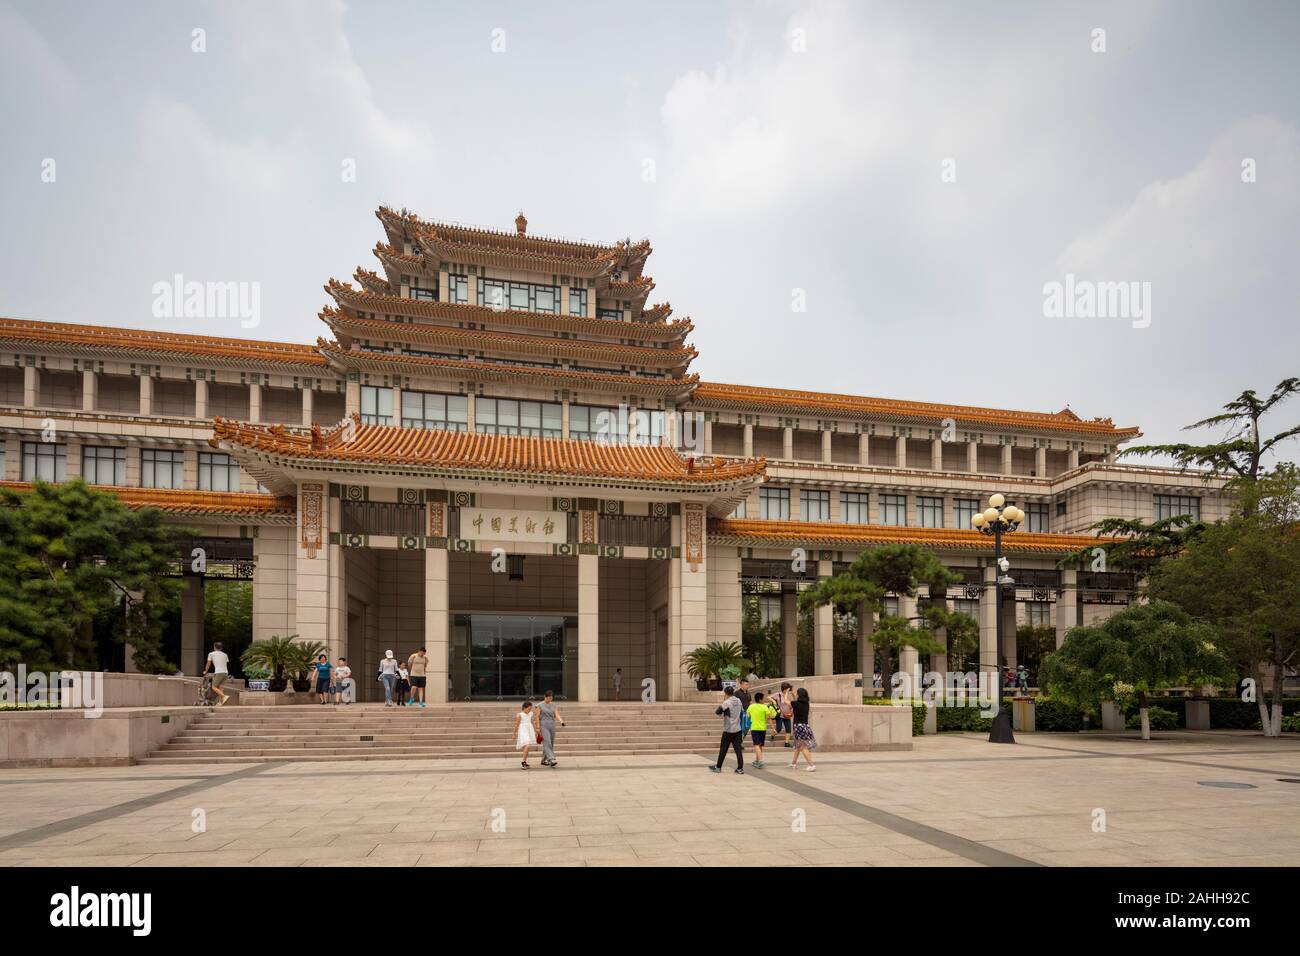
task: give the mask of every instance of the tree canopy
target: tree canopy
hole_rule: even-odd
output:
[[[158,509],[129,510],[112,494],[94,490],[79,479],[57,484],[38,482],[29,490],[0,489],[0,667],[14,667],[21,663],[34,670],[95,667],[91,621],[112,607],[123,604],[123,628],[117,639],[128,639],[135,651],[134,664],[143,672],[157,672],[167,668],[161,652],[161,611],[176,602],[180,581],[166,576],[176,557],[175,540],[180,530],[166,524]]]

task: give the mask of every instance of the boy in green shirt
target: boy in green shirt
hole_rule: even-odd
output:
[[[763,749],[765,742],[768,717],[776,717],[778,713],[777,709],[765,699],[765,694],[761,691],[754,694],[752,703],[747,707],[746,712],[750,720],[751,739],[755,749],[756,756],[754,764],[755,769],[764,767],[763,756]]]

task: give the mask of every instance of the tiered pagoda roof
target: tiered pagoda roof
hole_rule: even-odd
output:
[[[540,482],[549,479],[599,479],[657,488],[671,487],[709,491],[734,491],[759,484],[765,473],[765,459],[688,458],[663,445],[608,444],[578,440],[445,431],[361,424],[356,416],[327,431],[314,426],[310,434],[293,433],[282,427],[216,419],[211,444],[241,458],[256,454],[284,465],[303,462],[315,467],[327,462],[345,468],[381,466],[460,476],[506,474]]]
[[[173,516],[224,517],[234,520],[258,519],[291,521],[296,512],[296,503],[293,497],[259,493],[197,491],[180,489],[143,488],[109,485],[90,485],[93,490],[114,494],[127,507],[132,509],[155,508]],[[0,487],[17,491],[30,491],[34,483],[25,481],[0,481]]]

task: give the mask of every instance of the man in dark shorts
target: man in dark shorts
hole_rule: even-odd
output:
[[[427,666],[428,660],[425,648],[421,647],[409,657],[407,664],[411,689],[411,695],[408,705],[425,708],[426,702]]]

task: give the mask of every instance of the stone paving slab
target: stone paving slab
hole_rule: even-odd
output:
[[[346,761],[170,767],[28,769],[0,772],[0,866],[563,866],[747,866],[1196,865],[1292,865],[1300,855],[1300,785],[1280,782],[1280,777],[1300,777],[1300,739],[1267,740],[1254,734],[1179,734],[1148,742],[1109,735],[1022,735],[1015,747],[991,745],[975,734],[920,738],[912,752],[823,754],[816,773],[790,770],[781,759],[741,775],[707,773],[708,760],[688,755],[570,758],[557,770],[521,770],[511,759]],[[1201,780],[1253,784],[1252,790],[1202,787]],[[1097,811],[1105,811],[1105,832],[1093,832]],[[194,832],[197,810],[203,811],[205,829]]]

